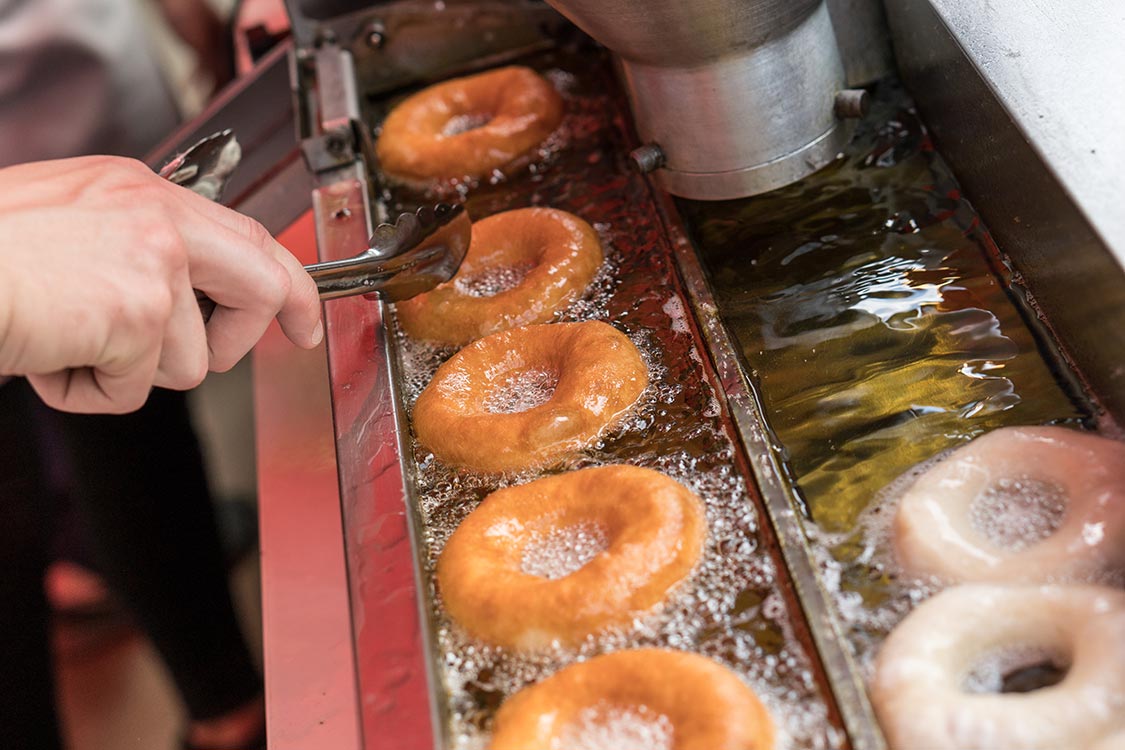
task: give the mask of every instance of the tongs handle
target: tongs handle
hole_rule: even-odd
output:
[[[462,205],[439,204],[431,208],[424,207],[413,213],[404,213],[392,224],[381,224],[371,236],[368,249],[351,258],[324,262],[303,266],[317,284],[320,300],[326,300],[358,295],[377,295],[388,301],[400,301],[424,292],[452,278],[466,254],[471,234],[471,222]],[[217,305],[197,289],[196,298],[205,321],[209,320]]]
[[[355,295],[379,293],[384,300],[399,301],[424,292],[453,277],[465,256],[469,244],[471,224],[462,206],[440,204],[400,215],[394,224],[380,224],[371,236],[368,248],[353,258],[303,266],[316,282],[321,300]],[[213,200],[218,200],[229,177],[240,160],[241,152],[237,139],[229,129],[200,140],[186,151],[173,157],[159,172],[161,176]],[[217,304],[203,292],[196,290],[196,299],[205,322],[211,319]]]

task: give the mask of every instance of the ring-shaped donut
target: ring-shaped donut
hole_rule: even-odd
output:
[[[468,252],[457,274],[449,281],[424,294],[396,304],[396,313],[403,328],[410,336],[448,345],[463,345],[488,334],[518,326],[546,322],[581,296],[604,259],[599,237],[588,223],[567,212],[546,208],[527,208],[500,213],[474,223]],[[515,285],[505,289],[484,289],[489,279],[501,279],[506,274],[510,277],[522,277]]]
[[[657,471],[625,465],[612,465],[555,475],[493,492],[455,529],[437,563],[437,581],[447,612],[471,635],[493,645],[519,650],[539,649],[555,643],[572,646],[606,627],[624,624],[663,601],[672,587],[687,577],[699,559],[706,534],[706,521],[700,499],[683,485]]]
[[[491,750],[545,750],[589,746],[589,735],[636,735],[628,747],[668,747],[674,750],[773,750],[775,731],[771,717],[754,692],[731,670],[703,656],[666,649],[637,649],[614,652],[566,667],[550,677],[515,694],[502,705],[495,718]]]
[[[527,67],[511,66],[448,81],[428,87],[399,103],[386,118],[376,145],[376,152],[382,171],[389,176],[402,182],[422,184],[466,178],[477,179],[490,175],[494,170],[511,172],[529,158],[529,154],[555,130],[562,120],[563,104],[561,97],[551,84]]]
[[[578,452],[594,441],[635,403],[649,382],[647,369],[636,346],[622,333],[606,323],[593,321],[518,327],[476,340],[442,364],[415,404],[413,419],[417,441],[446,464],[488,472],[503,472],[543,466]]]
[[[1039,582],[1073,580],[1125,566],[1125,444],[1062,427],[1016,427],[997,429],[960,448],[919,477],[903,497],[895,521],[894,543],[901,564],[910,574],[935,576],[948,581]],[[1038,529],[1040,538],[1026,539],[1018,545],[999,545],[987,532],[987,525],[999,522],[987,516],[974,522],[973,507],[985,493],[1006,485],[1010,493],[1027,492],[1024,502],[1043,502],[1044,490],[1053,493],[1058,526]],[[996,527],[999,532],[1011,532],[1010,528]]]
[[[871,697],[892,750],[993,750],[1004,747],[1025,750],[1086,750],[1106,735],[1125,727],[1125,637],[1125,592],[1101,586],[1003,586],[968,584],[945,590],[920,605],[892,631],[877,655]],[[965,680],[982,664],[1006,653],[1045,653],[1070,662],[1064,678],[1055,685],[1021,693],[969,692]]]

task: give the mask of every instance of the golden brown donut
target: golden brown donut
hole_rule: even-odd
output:
[[[436,84],[410,96],[393,109],[386,119],[376,146],[376,152],[383,172],[399,181],[418,183],[440,182],[463,178],[478,179],[491,174],[494,170],[511,171],[559,126],[563,113],[562,99],[552,85],[528,67],[512,66]]]
[[[473,224],[470,246],[461,267],[452,279],[429,292],[396,304],[397,317],[405,331],[414,337],[449,345],[462,345],[488,334],[521,325],[548,322],[557,311],[564,309],[580,296],[593,278],[604,257],[599,239],[590,224],[571,214],[550,208],[527,208],[500,213]],[[527,274],[512,287],[489,295],[479,288],[505,274]]]
[[[632,406],[648,384],[648,372],[638,350],[626,336],[606,323],[593,321],[517,327],[474,341],[441,365],[416,403],[413,416],[415,432],[420,443],[446,464],[489,472],[512,471],[546,465],[585,448]]]
[[[567,667],[539,683],[521,690],[505,702],[496,716],[490,750],[546,750],[587,746],[592,737],[621,737],[629,748],[654,746],[674,750],[769,750],[774,747],[775,731],[771,717],[756,695],[731,670],[699,655],[664,649],[638,649],[615,652]]]
[[[437,564],[437,582],[448,613],[471,635],[493,645],[520,650],[540,649],[555,642],[570,646],[609,626],[624,624],[664,600],[671,589],[688,575],[700,557],[706,533],[706,521],[700,499],[683,485],[656,471],[625,465],[612,465],[561,474],[493,492],[467,517],[450,538]],[[559,537],[569,532],[569,543]]]

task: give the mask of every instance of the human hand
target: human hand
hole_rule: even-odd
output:
[[[48,405],[67,411],[121,413],[141,407],[152,385],[182,390],[197,386],[209,370],[226,371],[257,342],[275,315],[289,339],[306,349],[316,346],[323,337],[317,289],[298,261],[253,220],[158,177],[140,162],[114,157],[87,157],[21,165],[0,170],[0,375],[24,375]],[[218,305],[205,327],[193,290],[201,290]]]

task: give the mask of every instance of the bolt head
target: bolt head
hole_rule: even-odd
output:
[[[373,50],[377,50],[383,47],[386,41],[386,33],[384,24],[380,21],[373,21],[365,26],[363,32],[363,36],[366,46]]]
[[[665,156],[659,145],[653,143],[649,143],[634,149],[630,154],[631,165],[639,172],[643,174],[649,173],[661,168],[665,165]]]
[[[844,118],[863,118],[870,109],[870,100],[868,92],[863,89],[847,89],[838,92],[835,98],[834,107],[837,117]]]

